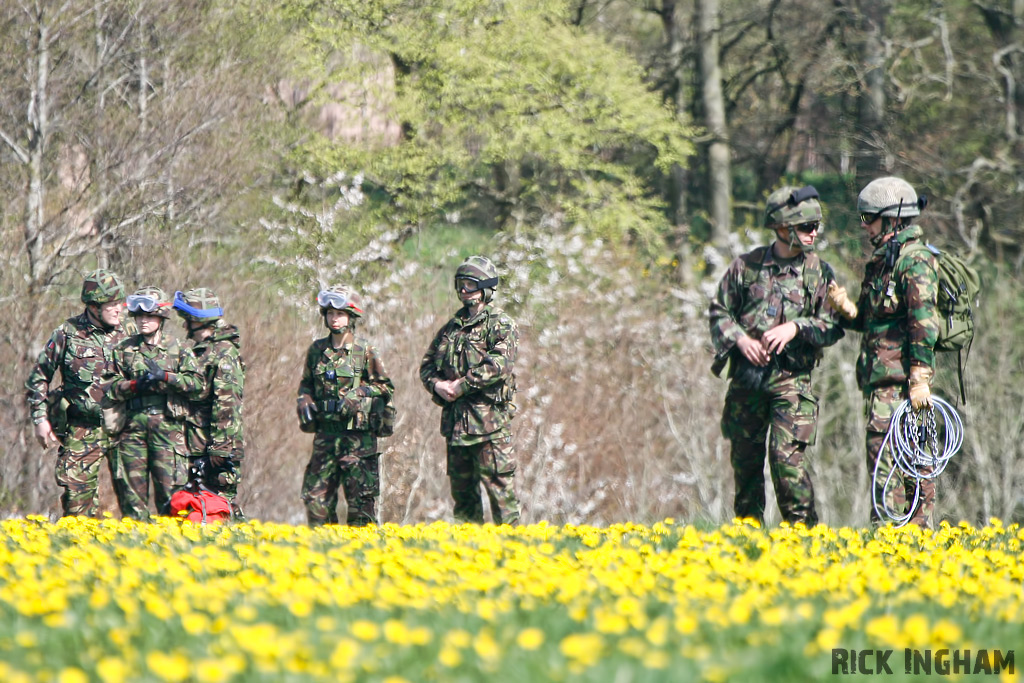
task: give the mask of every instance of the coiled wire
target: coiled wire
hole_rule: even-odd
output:
[[[905,400],[897,407],[877,458],[873,475],[872,498],[875,511],[880,519],[892,521],[896,527],[904,526],[912,517],[919,501],[922,481],[936,479],[944,470],[951,458],[959,452],[963,441],[963,423],[957,411],[945,400],[932,396],[932,409],[913,412],[909,401]],[[905,513],[889,509],[885,502],[898,469],[904,479],[911,478],[916,482],[913,500]],[[879,472],[886,448],[890,451],[894,465],[887,474]],[[940,430],[944,435],[942,449],[938,448]],[[884,486],[878,487],[880,476],[885,476]],[[878,500],[879,490],[883,500]]]

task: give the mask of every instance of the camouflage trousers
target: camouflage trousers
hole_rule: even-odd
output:
[[[302,489],[302,498],[306,508],[308,525],[313,526],[339,523],[337,508],[339,500],[339,488],[343,489],[348,509],[346,523],[351,526],[362,526],[379,523],[376,512],[376,501],[379,496],[379,455],[376,451],[376,439],[366,432],[344,432],[340,434],[330,434],[318,432],[314,439],[312,456],[305,471]]]
[[[773,372],[763,389],[750,389],[731,382],[727,393],[721,423],[722,435],[731,441],[731,462],[734,473],[735,488],[734,511],[737,517],[755,519],[763,523],[766,500],[763,469],[767,442],[770,474],[783,520],[792,523],[802,522],[808,526],[817,525],[813,486],[804,461],[806,447],[815,442],[818,401],[812,393],[809,373]]]
[[[124,430],[120,435],[117,446],[115,476],[115,489],[123,516],[141,520],[150,519],[149,498],[149,482],[152,478],[154,499],[157,515],[167,515],[170,511],[170,499],[174,492],[183,487],[187,481],[187,462],[182,424],[168,418],[161,411],[157,413],[140,412],[131,415]]]
[[[66,433],[62,436],[55,469],[56,483],[62,488],[61,503],[63,516],[80,516],[99,517],[99,472],[104,462],[110,467],[112,478],[114,474],[112,458],[113,450],[110,440],[101,426],[68,425]]]
[[[484,515],[480,489],[482,482],[489,502],[494,524],[516,524],[520,517],[520,507],[514,488],[514,475],[516,467],[513,457],[512,436],[506,436],[494,440],[466,446],[447,445],[447,468],[454,505],[453,515],[458,522],[484,523]]]
[[[898,468],[893,472],[894,464],[891,451],[887,449],[883,452],[882,447],[896,409],[908,396],[905,384],[876,388],[866,395],[867,432],[866,437],[866,462],[870,478],[878,465],[878,481],[874,483],[873,500],[885,501],[886,507],[895,514],[905,515],[914,499],[917,485],[913,478],[905,478]],[[934,515],[936,492],[934,480],[921,480],[918,502],[908,523],[934,530]],[[871,510],[871,523],[876,526],[888,521],[880,519],[872,503]],[[885,485],[886,479],[891,472],[892,476],[887,492]]]

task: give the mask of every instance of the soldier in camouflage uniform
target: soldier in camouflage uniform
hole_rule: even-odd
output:
[[[101,269],[88,273],[83,282],[81,300],[86,306],[84,313],[67,320],[53,332],[26,381],[27,400],[37,439],[44,448],[59,442],[55,481],[63,490],[61,497],[63,516],[82,515],[96,517],[99,511],[98,480],[101,463],[105,461],[112,467],[112,446],[101,425],[101,401],[105,383],[114,376],[110,350],[127,335],[120,319],[126,290],[119,276],[109,270]],[[66,414],[48,413],[48,405],[53,407],[66,406]],[[62,386],[54,390],[52,383],[58,370],[62,378]]]
[[[936,305],[938,282],[936,258],[928,249],[915,249],[901,258],[902,247],[923,241],[922,229],[914,223],[926,203],[904,179],[885,176],[864,186],[857,199],[861,223],[874,249],[866,268],[858,303],[851,301],[844,288],[835,283],[829,290],[829,299],[840,314],[843,327],[863,333],[856,377],[866,399],[867,430],[866,443],[868,473],[873,473],[880,457],[880,474],[886,474],[894,468],[891,455],[880,451],[896,408],[908,397],[915,411],[931,406],[931,386],[935,364],[935,348],[940,326]],[[935,480],[922,480],[919,503],[909,521],[922,527],[934,528]],[[916,482],[903,478],[897,468],[886,502],[888,509],[903,514],[915,494]],[[877,499],[883,499],[884,477],[878,484]],[[876,524],[880,522],[873,505],[871,519]]]
[[[209,288],[197,288],[175,293],[173,306],[182,318],[204,381],[202,391],[197,399],[190,401],[186,429],[186,442],[191,459],[207,458],[203,470],[209,472],[209,480],[216,483],[215,491],[231,502],[233,518],[240,521],[246,519],[236,501],[241,462],[244,455],[242,408],[245,367],[241,354],[238,327],[223,322],[223,309],[217,296]]]
[[[764,462],[766,436],[768,440],[769,469],[783,520],[813,526],[817,521],[812,483],[804,462],[806,448],[815,441],[818,403],[811,386],[811,373],[825,348],[844,336],[836,316],[826,300],[827,283],[834,281],[833,269],[812,251],[823,217],[814,187],[797,188],[786,186],[774,191],[767,199],[765,225],[777,234],[773,245],[760,247],[732,261],[709,308],[711,337],[716,351],[715,375],[725,370],[730,381],[721,422],[722,434],[731,441],[731,458],[735,483],[734,511],[737,517],[763,521],[765,502]]]
[[[112,403],[123,403],[127,417],[126,424],[118,436],[116,460],[115,488],[123,515],[142,520],[149,518],[149,479],[152,478],[155,507],[158,514],[168,515],[171,495],[187,481],[187,452],[184,439],[184,423],[189,399],[197,395],[204,388],[195,357],[191,351],[163,335],[163,325],[170,316],[171,302],[163,290],[149,285],[126,298],[129,312],[140,331],[118,344],[113,350],[113,365],[117,379],[108,385],[106,399]]]
[[[513,370],[517,356],[519,335],[516,323],[491,301],[499,281],[494,263],[482,256],[471,256],[458,267],[454,280],[456,293],[464,306],[437,333],[421,362],[420,378],[435,404],[442,405],[441,432],[447,440],[447,468],[454,505],[454,516],[457,521],[479,523],[485,521],[479,487],[483,482],[495,524],[516,524],[520,516],[520,507],[514,488],[515,465],[510,424],[514,416],[515,377]]]
[[[378,439],[372,424],[372,406],[391,399],[394,388],[378,352],[365,338],[356,335],[357,320],[364,314],[361,298],[350,286],[333,286],[318,293],[317,302],[329,335],[313,342],[307,352],[297,399],[297,410],[302,431],[315,433],[312,455],[304,474],[302,494],[310,526],[339,523],[337,512],[339,487],[343,489],[347,506],[347,525],[358,526],[378,523],[376,504],[380,491]]]

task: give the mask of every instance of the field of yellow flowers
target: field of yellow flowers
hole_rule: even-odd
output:
[[[758,528],[740,523],[703,531],[668,520],[650,525],[622,524],[604,528],[539,524],[517,527],[432,525],[313,529],[266,523],[200,526],[169,519],[150,524],[116,520],[30,519],[0,521],[0,681],[65,683],[159,681],[410,681],[799,681],[865,678],[832,673],[838,650],[894,650],[885,680],[904,680],[904,648],[931,653],[950,648],[971,659],[962,669],[988,680],[1015,680],[1018,674],[1013,648],[1024,641],[1023,531],[993,522],[983,528],[943,526],[937,533],[906,529]],[[990,672],[977,654],[997,650],[1004,660]]]

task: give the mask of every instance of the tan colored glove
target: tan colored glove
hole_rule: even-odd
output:
[[[829,283],[827,290],[827,298],[833,309],[845,318],[849,320],[855,319],[858,314],[858,309],[856,305],[849,297],[845,288],[834,281]]]
[[[934,373],[932,368],[924,366],[917,366],[915,365],[910,367],[909,391],[909,395],[911,406],[915,411],[932,407],[930,386]]]

